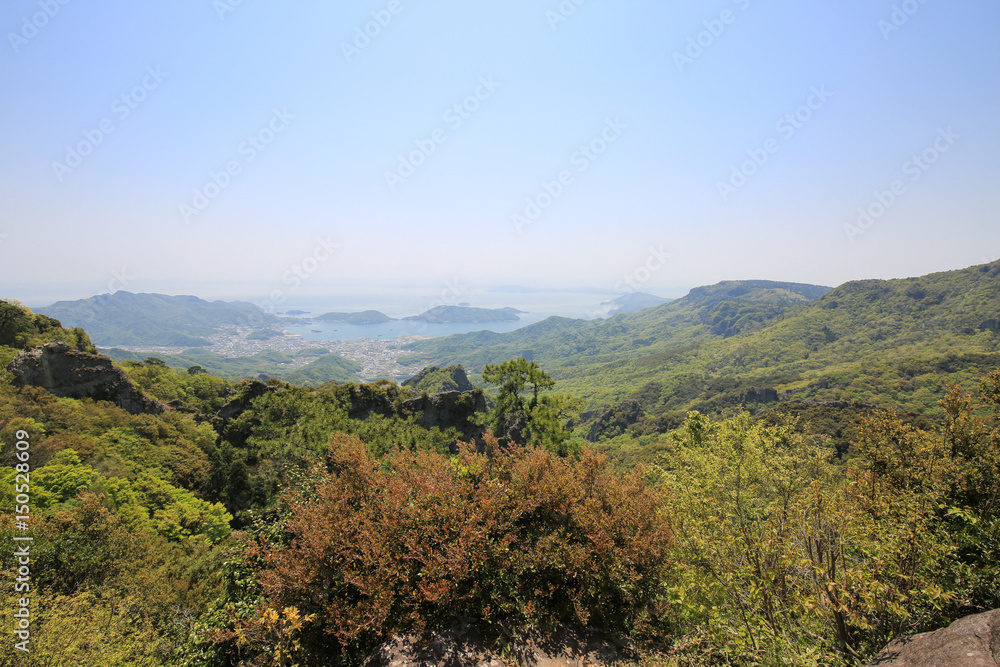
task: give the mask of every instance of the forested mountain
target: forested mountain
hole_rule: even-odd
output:
[[[933,411],[946,382],[969,381],[1000,364],[1000,261],[990,264],[909,279],[852,281],[834,289],[760,281],[725,282],[692,290],[687,296],[657,307],[596,322],[552,318],[507,334],[472,333],[416,342],[409,346],[415,355],[405,360],[438,364],[461,363],[472,369],[516,355],[539,361],[565,389],[588,400],[593,407],[632,398],[653,414],[691,409],[713,412],[749,403],[782,399],[861,401]]]
[[[753,329],[817,298],[829,288],[767,281],[729,281],[710,286],[696,288],[683,298],[635,313],[618,315],[608,319],[592,321],[553,317],[508,333],[476,332],[415,342],[408,347],[416,353],[406,361],[424,360],[437,364],[448,358],[474,368],[516,356],[532,359],[563,376],[561,369],[575,367],[582,363],[615,361],[636,351],[655,351],[674,348]]]
[[[220,326],[256,326],[279,323],[279,318],[265,312],[255,305],[245,302],[206,301],[193,296],[171,296],[159,294],[135,294],[123,290],[76,301],[61,301],[36,311],[62,321],[67,326],[85,327],[96,344],[104,347],[146,345],[181,347],[197,347],[211,344],[204,338],[216,333]]]

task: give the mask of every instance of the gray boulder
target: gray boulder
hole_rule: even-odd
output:
[[[866,667],[996,667],[1000,664],[1000,609],[965,617],[940,630],[899,638],[888,644]]]

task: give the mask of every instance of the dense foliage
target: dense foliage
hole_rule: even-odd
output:
[[[488,415],[487,420],[493,434],[497,437],[519,445],[530,443],[551,450],[565,457],[570,451],[579,451],[579,443],[572,440],[565,426],[578,409],[578,402],[566,394],[542,394],[556,384],[536,363],[518,358],[497,365],[484,367],[482,375],[485,382],[498,385],[495,405]]]
[[[663,480],[673,490],[678,569],[673,592],[682,655],[693,664],[714,661],[744,665],[802,665],[851,664],[873,653],[895,636],[936,628],[961,615],[1000,606],[1000,520],[996,513],[1000,492],[1000,374],[997,370],[982,382],[981,393],[989,408],[986,418],[977,416],[969,396],[954,388],[941,403],[946,416],[939,429],[923,431],[902,423],[893,412],[882,412],[863,420],[858,428],[857,457],[846,469],[830,464],[830,452],[798,435],[790,425],[766,426],[744,414],[717,424],[693,412],[662,461]]]
[[[65,342],[72,348],[83,351],[96,352],[87,333],[81,328],[64,329],[59,321],[45,315],[34,313],[16,301],[0,298],[0,345],[17,350],[50,342]],[[12,356],[8,351],[0,360],[5,366]]]
[[[253,617],[241,621],[232,633],[248,664],[270,664],[275,651],[298,640],[294,659],[309,664],[355,664],[383,638],[450,622],[456,614],[478,619],[498,637],[529,627],[552,628],[561,623],[628,633],[648,631],[662,597],[671,538],[663,496],[648,486],[637,473],[624,478],[613,472],[604,458],[586,452],[579,460],[568,460],[538,449],[502,449],[488,436],[487,452],[479,453],[469,444],[454,458],[430,452],[395,451],[379,461],[357,437],[335,436],[325,459],[309,476],[309,484],[287,496],[289,511],[278,539],[250,541],[246,557],[259,564],[262,600]],[[267,621],[282,615],[305,619],[292,638],[269,627]]]

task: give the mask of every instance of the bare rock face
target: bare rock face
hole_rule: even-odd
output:
[[[896,639],[886,646],[866,667],[998,667],[1000,663],[1000,609],[965,617],[940,630]]]
[[[550,639],[528,635],[511,646],[511,654],[504,658],[490,648],[475,624],[459,619],[449,629],[427,633],[424,637],[410,636],[396,637],[383,643],[362,663],[362,667],[502,667],[513,664],[534,667],[601,667],[626,664],[636,658],[613,640],[560,628]]]
[[[401,412],[403,416],[417,415],[417,424],[425,428],[437,427],[441,429],[456,428],[462,433],[462,438],[466,440],[479,439],[485,429],[476,425],[473,420],[477,413],[486,411],[485,395],[480,391],[463,392],[457,391],[450,391],[403,401]]]
[[[76,350],[61,341],[21,351],[7,367],[15,375],[15,383],[21,386],[35,386],[40,387],[59,397],[82,398],[110,401],[132,414],[161,414],[165,408],[162,404],[147,397],[133,385],[123,370],[114,366],[110,358]]]

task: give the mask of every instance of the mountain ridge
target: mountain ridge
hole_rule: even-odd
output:
[[[85,327],[95,344],[108,347],[126,345],[151,345],[177,347],[199,347],[211,345],[207,338],[224,326],[248,326],[274,325],[282,320],[265,312],[255,305],[244,301],[227,302],[219,300],[210,302],[192,295],[175,296],[152,293],[133,293],[121,290],[112,294],[99,295],[76,301],[61,301],[34,311],[62,321],[67,326]]]
[[[473,370],[514,355],[538,361],[564,389],[587,400],[592,409],[634,398],[649,414],[680,413],[694,408],[714,413],[762,398],[863,401],[879,405],[900,404],[917,411],[934,411],[945,382],[967,381],[1000,363],[1000,277],[1000,261],[989,264],[904,279],[850,281],[835,288],[769,281],[725,281],[691,290],[687,296],[652,308],[599,321],[548,319],[513,332],[489,336],[466,334],[414,342],[406,347],[413,354],[400,362],[444,365],[460,363]]]

